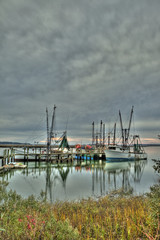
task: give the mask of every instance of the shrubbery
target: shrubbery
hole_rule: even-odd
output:
[[[151,192],[145,196],[134,197],[120,195],[115,197],[112,195],[102,198],[97,201],[90,199],[77,202],[58,202],[52,205],[44,201],[37,201],[32,195],[27,199],[23,199],[13,191],[6,192],[7,182],[0,182],[0,238],[5,240],[10,239],[18,240],[21,239],[25,240],[32,239],[36,240],[45,239],[69,240],[84,239],[155,239],[159,240],[159,223],[160,205],[159,201],[160,197],[160,188],[158,185],[151,188]]]

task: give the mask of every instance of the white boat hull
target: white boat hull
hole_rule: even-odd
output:
[[[106,149],[105,152],[106,160],[109,161],[118,161],[116,162],[123,161],[139,160],[147,159],[147,154],[143,152],[144,153],[138,153],[130,152],[126,150],[127,151],[123,151],[118,149],[119,150],[115,149],[117,150]]]
[[[123,161],[134,160],[134,154],[127,151],[115,150],[106,149],[105,152],[106,160],[111,161]]]

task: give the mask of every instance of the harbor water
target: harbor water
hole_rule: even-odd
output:
[[[9,181],[8,190],[12,189],[25,198],[32,195],[39,199],[45,196],[50,202],[61,201],[67,201],[85,199],[92,197],[97,198],[104,196],[115,190],[121,190],[134,195],[140,195],[149,192],[151,186],[159,183],[159,177],[153,168],[154,163],[151,159],[160,159],[160,147],[145,147],[145,150],[148,155],[148,160],[133,161],[129,162],[111,163],[105,162],[101,160],[97,161],[90,160],[86,161],[80,161],[76,160],[71,164],[52,164],[29,162],[27,169],[16,169],[0,175],[0,181]]]

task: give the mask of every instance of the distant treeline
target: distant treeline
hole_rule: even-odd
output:
[[[0,140],[0,144],[24,144],[22,145],[27,144],[28,145],[29,144],[31,143],[26,143],[14,142],[9,142],[5,141],[1,142]]]
[[[26,145],[24,144],[29,145],[32,143],[28,143],[14,142],[4,141],[0,141],[0,144],[14,144],[21,145],[19,144]],[[143,147],[158,146],[160,146],[160,144],[155,144],[157,143],[153,144],[155,143],[151,144],[142,144]],[[86,144],[82,144],[81,147],[84,148],[85,148],[86,145],[91,145],[92,147],[92,144],[88,144],[90,143]],[[72,147],[76,145],[74,145],[69,146]],[[94,146],[96,146],[95,143]]]
[[[143,147],[154,146],[160,146],[160,144],[142,144]]]

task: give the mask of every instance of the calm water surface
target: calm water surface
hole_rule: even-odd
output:
[[[34,163],[29,163],[28,168],[23,170],[13,170],[3,175],[0,175],[0,180],[5,180],[9,182],[8,189],[16,190],[16,192],[24,197],[31,195],[38,197],[43,193],[49,201],[54,202],[57,200],[78,200],[83,198],[104,196],[111,191],[123,188],[126,191],[131,191],[135,196],[149,191],[150,187],[158,182],[159,178],[153,168],[154,163],[153,163],[152,159],[160,159],[160,147],[146,147],[145,149],[148,155],[148,160],[131,162],[111,163],[105,163],[100,161],[84,162],[76,162],[72,165],[52,165],[47,167],[43,162],[40,167]]]

